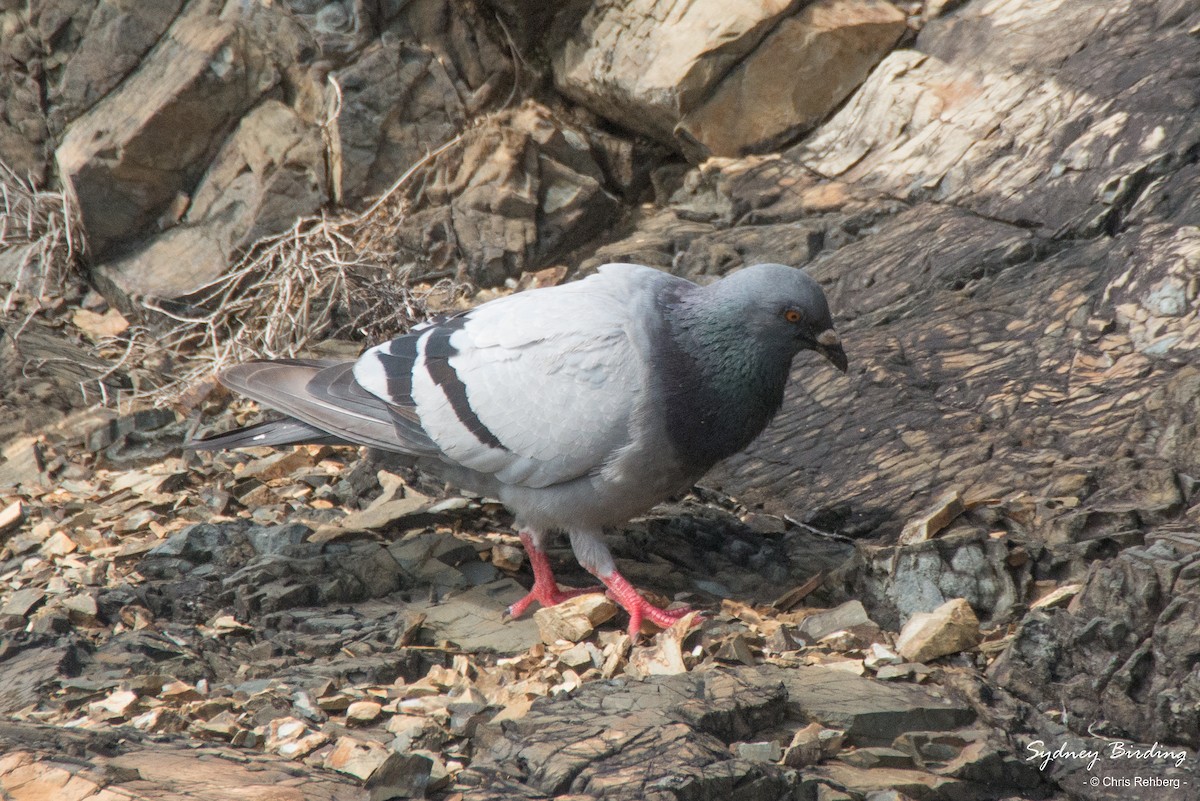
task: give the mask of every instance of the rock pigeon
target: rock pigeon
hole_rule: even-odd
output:
[[[760,434],[781,405],[793,358],[801,349],[819,352],[844,373],[848,363],[820,286],[800,269],[772,263],[747,267],[705,286],[642,265],[610,264],[580,281],[517,293],[413,328],[408,334],[368,349],[355,362],[291,359],[252,362],[228,368],[218,377],[223,384],[289,417],[195,441],[193,447],[205,449],[309,443],[360,444],[404,455],[415,467],[463,489],[497,499],[512,511],[535,577],[531,591],[508,610],[518,617],[535,601],[547,607],[591,589],[562,589],[556,582],[543,547],[551,532],[567,532],[576,558],[629,614],[629,633],[636,639],[644,619],[666,628],[688,611],[652,606],[618,571],[601,535],[604,527],[621,525],[670,496],[686,490],[719,461],[745,448]]]

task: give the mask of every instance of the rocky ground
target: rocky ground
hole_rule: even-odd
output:
[[[195,422],[163,410],[122,415],[91,409],[7,450],[1,492],[0,709],[6,717],[0,785],[16,798],[108,798],[107,792],[157,798],[268,798],[290,783],[305,798],[764,798],[1036,799],[1085,792],[1091,775],[1161,778],[1173,799],[1172,781],[1192,776],[1189,749],[1091,771],[1083,758],[1030,762],[1034,741],[1104,749],[1106,741],[1072,736],[1065,711],[1035,710],[989,676],[1030,670],[1021,647],[1039,652],[1028,629],[1081,617],[1113,581],[1101,572],[1087,585],[1040,581],[1017,640],[1011,576],[1017,552],[1000,529],[981,540],[945,531],[972,511],[952,496],[909,523],[904,545],[881,549],[701,489],[611,537],[621,570],[643,586],[703,613],[703,622],[629,640],[613,604],[597,593],[513,622],[503,612],[531,581],[501,506],[442,492],[357,451],[324,447],[200,454],[180,450]],[[840,584],[878,582],[880,559],[889,561],[889,597],[908,604],[953,574],[980,587],[994,581],[996,620],[980,623],[966,600],[951,601],[903,626],[881,625],[858,599],[830,606]],[[552,552],[564,583],[589,583],[563,545]],[[221,417],[247,419],[236,404]]]
[[[0,6],[0,604],[0,796],[16,799],[793,799],[837,801],[1196,798],[1200,719],[1200,154],[1200,15],[1187,0],[1077,2],[820,0],[812,3],[636,2],[610,4],[428,0],[409,3],[45,0]],[[215,389],[212,367],[251,355],[348,354],[435,311],[584,275],[605,261],[637,261],[701,280],[761,260],[803,265],[826,287],[852,366],[845,377],[798,359],[784,408],[764,437],[693,490],[609,537],[623,574],[703,616],[631,642],[613,606],[597,594],[516,622],[502,616],[531,580],[502,507],[451,493],[366,452],[321,448],[196,455],[181,447],[190,434],[253,420],[258,411]],[[589,584],[562,543],[550,553],[564,583]]]

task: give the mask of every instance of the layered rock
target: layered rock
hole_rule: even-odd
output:
[[[771,147],[820,121],[855,88],[905,31],[905,16],[889,3],[872,0],[823,0],[797,11],[800,4],[789,0],[769,3],[674,2],[643,1],[631,4],[594,5],[554,56],[555,84],[564,94],[626,127],[679,147],[696,162],[710,155],[730,156]]]
[[[617,216],[617,201],[606,189],[606,178],[585,132],[555,117],[546,108],[532,102],[513,112],[503,113],[465,134],[461,147],[426,170],[413,190],[415,211],[399,234],[399,246],[430,260],[436,266],[463,264],[460,275],[486,287],[537,267],[602,230]]]

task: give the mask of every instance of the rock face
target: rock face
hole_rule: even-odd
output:
[[[1058,697],[1071,715],[1087,720],[1106,720],[1112,729],[1107,735],[1150,741],[1185,743],[1193,748],[1200,747],[1200,687],[1193,665],[1200,654],[1200,625],[1196,607],[1200,600],[1200,537],[1191,532],[1164,532],[1148,537],[1146,545],[1129,548],[1112,560],[1093,565],[1082,593],[1067,608],[1034,612],[1024,620],[1014,642],[990,670],[994,679],[1026,699]]]
[[[584,131],[557,118],[544,106],[531,102],[513,112],[504,112],[466,133],[461,149],[424,170],[414,192],[414,213],[400,235],[399,246],[406,251],[423,252],[435,267],[450,267],[464,260],[466,265],[458,270],[463,278],[489,287],[544,264],[581,240],[594,236],[616,217],[617,201],[606,189],[606,177]]]
[[[495,105],[511,80],[510,62],[473,15],[452,14],[447,3],[420,3],[385,12],[362,9],[343,19],[329,5],[324,12],[294,14],[281,5],[240,5],[198,0],[178,9],[162,3],[153,11],[123,11],[101,2],[87,22],[78,52],[73,53],[55,90],[51,121],[63,131],[56,162],[77,203],[92,256],[100,262],[93,273],[99,288],[129,316],[144,317],[137,298],[181,298],[216,278],[261,238],[282,232],[332,200],[353,201],[385,191],[434,146],[454,138],[470,118]],[[557,217],[548,224],[548,240],[557,232]],[[371,29],[388,30],[388,37],[371,36]]]
[[[733,3],[698,0],[679,2],[642,1],[630,4],[594,5],[554,56],[555,84],[564,94],[631,129],[679,147],[695,162],[711,155],[731,156],[769,147],[817,123],[850,93],[905,31],[905,16],[889,3],[872,0],[822,0],[796,13],[798,2]]]
[[[719,81],[703,101],[688,109],[673,132],[690,160],[698,163],[710,156],[731,156],[768,151],[816,125],[862,83],[869,73],[906,31],[905,17],[893,4],[879,0],[820,0],[781,20],[759,46]]]
[[[952,730],[971,722],[973,715],[967,708],[936,698],[920,689],[894,687],[825,668],[761,669],[730,674],[719,672],[651,678],[640,682],[617,681],[588,685],[565,704],[536,703],[524,719],[488,727],[480,736],[486,750],[459,780],[469,786],[487,787],[501,777],[516,779],[524,788],[510,788],[511,797],[534,797],[530,791],[551,796],[575,792],[587,798],[632,799],[718,798],[735,786],[748,797],[777,798],[797,781],[783,765],[733,757],[728,744],[772,732],[789,741],[807,718],[845,730],[848,742],[867,746],[890,740],[906,726],[920,725],[932,731]],[[981,790],[946,778],[964,798]],[[800,784],[814,793],[820,781],[815,775]]]
[[[281,80],[280,67],[244,27],[215,17],[216,8],[197,2],[173,24],[158,47],[134,75],[71,125],[56,154],[59,169],[76,197],[93,252],[100,258],[111,255],[133,236],[147,233],[179,197],[193,187],[214,154],[215,146],[235,126],[242,115]]]

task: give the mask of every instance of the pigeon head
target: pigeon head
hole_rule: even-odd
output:
[[[748,330],[752,340],[760,347],[785,354],[788,359],[801,350],[813,350],[824,356],[843,373],[847,371],[848,361],[838,336],[834,330],[825,295],[819,284],[801,269],[778,264],[758,264],[736,272],[707,288],[717,305],[737,315]]]

